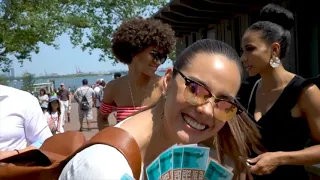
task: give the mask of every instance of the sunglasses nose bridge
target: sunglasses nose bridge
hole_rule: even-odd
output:
[[[214,97],[211,97],[207,99],[206,102],[206,103],[210,103],[212,106],[212,108],[215,108],[216,104]]]
[[[212,117],[213,117],[214,110],[215,104],[212,104],[212,102],[208,101],[205,102],[197,106],[197,111],[201,113],[202,114]]]
[[[206,100],[206,101],[211,103],[212,107],[215,108],[217,106],[218,100],[215,96],[211,96],[211,97]]]

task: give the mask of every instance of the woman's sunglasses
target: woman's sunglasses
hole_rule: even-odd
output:
[[[183,78],[185,81],[186,89],[185,87],[184,96],[185,100],[192,105],[202,105],[206,103],[210,100],[211,97],[213,97],[216,107],[214,110],[214,115],[216,119],[220,120],[225,122],[232,119],[235,115],[241,113],[242,111],[237,104],[235,99],[231,97],[223,98],[218,98],[215,96],[211,94],[211,93],[206,87],[199,83],[188,78],[182,73],[178,70],[174,68],[174,71],[178,72]]]
[[[155,51],[154,52],[153,50],[149,53],[153,56],[154,60],[161,62],[159,63],[162,64],[166,61],[167,57],[166,55],[161,55],[159,52]]]

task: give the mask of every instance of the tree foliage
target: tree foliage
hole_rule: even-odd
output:
[[[71,38],[74,39],[74,45],[80,45],[83,50],[89,50],[90,54],[95,49],[102,50],[99,60],[104,61],[109,58],[110,59],[116,60],[111,53],[111,37],[113,33],[123,20],[136,16],[150,17],[154,13],[159,10],[162,6],[169,2],[166,0],[121,0],[123,1],[115,0],[89,0],[88,5],[86,9],[86,13],[87,17],[90,17],[89,24],[89,28],[85,29],[78,29],[72,32]]]
[[[80,27],[80,26],[84,27],[81,17],[75,16],[73,15],[75,10],[72,6],[67,5],[68,0],[4,0],[0,2],[0,67],[2,70],[6,70],[10,67],[12,62],[15,58],[22,64],[24,60],[31,60],[31,53],[39,53],[39,43],[42,43],[51,46],[59,47],[54,42],[56,38],[69,29],[75,26]]]
[[[8,80],[8,78],[3,75],[0,75],[0,85],[3,85],[8,86],[9,85]]]
[[[11,65],[13,60],[16,59],[22,64],[24,60],[31,60],[31,53],[39,53],[39,44],[41,43],[58,48],[58,44],[55,44],[55,39],[64,33],[69,33],[71,43],[75,46],[79,46],[84,50],[89,50],[90,54],[94,49],[103,50],[99,60],[102,61],[106,60],[106,57],[113,58],[110,52],[111,40],[111,35],[123,20],[138,15],[147,17],[156,12],[161,7],[169,1],[167,0],[4,0],[0,2],[0,69],[8,69]]]
[[[24,74],[22,78],[22,85],[21,89],[23,90],[31,93],[34,90],[35,78],[34,74],[28,73],[24,73]]]

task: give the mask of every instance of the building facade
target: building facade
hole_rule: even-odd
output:
[[[269,3],[279,4],[293,12],[295,19],[295,25],[291,32],[292,38],[291,42],[290,53],[284,61],[285,68],[290,71],[305,77],[311,77],[320,74],[319,52],[320,48],[319,44],[320,36],[320,17],[316,15],[318,10],[314,2],[302,3],[301,1],[287,0],[199,0],[170,0],[172,1],[154,15],[155,18],[160,19],[164,22],[170,24],[175,31],[177,39],[176,52],[177,56],[187,47],[194,42],[200,39],[209,38],[220,40],[225,42],[232,46],[240,55],[241,43],[241,38],[245,31],[250,25],[259,20],[259,12],[262,7]]]
[[[5,76],[8,77],[15,77],[14,68],[10,68],[9,71],[5,72]]]

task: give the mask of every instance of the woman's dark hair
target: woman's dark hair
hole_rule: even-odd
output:
[[[162,50],[164,54],[168,54],[174,49],[175,43],[175,35],[170,25],[162,23],[160,20],[153,19],[151,18],[145,19],[141,17],[136,17],[123,22],[113,35],[112,44],[112,49],[113,53],[117,59],[121,62],[126,64],[130,64],[133,56],[141,52],[150,46],[154,46]]]
[[[106,84],[105,81],[101,81],[100,85],[103,87],[105,87]]]
[[[292,13],[288,10],[278,5],[272,4],[267,4],[260,12],[260,20],[249,27],[248,30],[261,31],[262,31],[262,38],[266,40],[269,44],[276,42],[280,43],[280,59],[284,58],[289,50],[290,45],[291,41],[291,34],[289,30],[293,28],[294,22],[294,17]]]
[[[42,89],[41,87],[40,92],[42,91],[44,96],[46,93],[46,91],[43,87]]]
[[[227,57],[228,59],[233,60],[237,63],[240,72],[242,75],[242,66],[240,60],[240,59],[237,53],[232,47],[225,43],[221,41],[210,39],[202,39],[204,40],[199,40],[194,43],[185,49],[177,59],[177,60],[174,65],[174,68],[180,70],[190,63],[190,62],[196,54],[202,52],[212,54],[217,54],[222,55]],[[173,73],[174,77],[177,73],[175,70]]]
[[[49,102],[48,105],[48,109],[47,110],[50,115],[52,114],[52,102],[55,102],[53,101],[51,102]],[[60,108],[61,105],[59,101],[60,100],[54,100],[58,102],[59,107],[57,108],[58,116],[59,118],[61,114],[61,106]]]
[[[114,79],[119,78],[121,77],[121,73],[120,72],[116,72],[115,74],[114,72]]]

